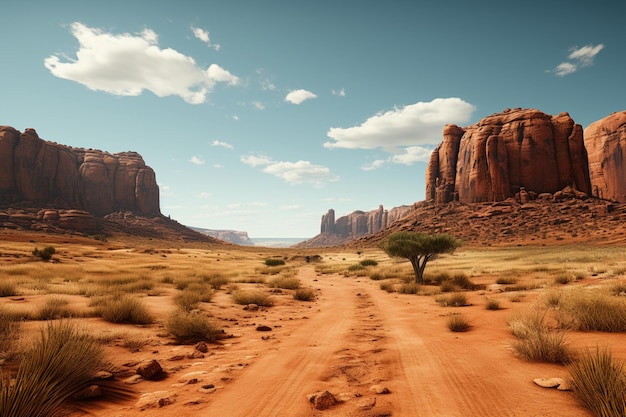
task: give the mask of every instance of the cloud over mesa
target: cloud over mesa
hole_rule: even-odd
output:
[[[294,90],[289,92],[285,97],[285,101],[298,105],[307,100],[317,98],[317,95],[309,91],[303,89]]]
[[[79,41],[79,47],[74,60],[63,55],[51,55],[44,60],[44,65],[54,76],[77,82],[94,91],[103,91],[114,95],[127,96],[139,96],[146,89],[159,97],[178,96],[190,104],[202,104],[217,83],[235,85],[240,82],[238,78],[216,64],[212,64],[206,69],[199,67],[194,59],[170,48],[163,49],[159,46],[157,33],[149,29],[145,29],[140,33],[132,34],[128,33],[114,34],[95,28],[91,28],[79,22],[71,24],[71,33]],[[203,36],[202,32],[195,35]]]
[[[594,45],[590,44],[579,48],[572,48],[567,61],[560,63],[554,70],[555,76],[561,77],[576,72],[579,68],[593,65],[596,55],[604,48],[603,44]]]
[[[317,188],[322,187],[328,182],[333,181],[337,181],[338,177],[331,173],[330,168],[319,165],[315,165],[308,161],[287,162],[281,161],[275,161],[267,157],[250,155],[241,157],[241,162],[252,167],[260,168],[261,172],[273,175],[284,180],[286,183],[294,185],[306,183],[311,184]]]
[[[360,125],[346,128],[338,127],[333,127],[328,130],[327,135],[332,141],[324,142],[324,147],[332,149],[336,148],[353,149],[373,149],[380,148],[390,152],[397,152],[399,147],[433,145],[440,143],[442,131],[444,126],[451,123],[460,124],[467,122],[475,110],[474,106],[458,98],[438,98],[428,102],[420,102],[384,112],[378,113],[370,117]]]

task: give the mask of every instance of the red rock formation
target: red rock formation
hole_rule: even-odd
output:
[[[98,216],[104,216],[115,211],[130,211],[143,215],[160,215],[159,200],[159,191],[153,170],[147,166],[139,154],[132,152],[113,154],[100,151],[73,148],[41,140],[34,129],[27,129],[23,134],[9,126],[0,126],[0,205],[5,207],[19,205],[35,207],[46,207],[83,210]],[[71,223],[69,215],[59,221]]]
[[[335,220],[335,212],[332,208],[322,217],[321,226],[321,234],[329,234],[336,235],[344,239],[349,239],[365,235],[376,233],[386,228],[392,223],[407,214],[411,208],[410,206],[400,206],[387,211],[380,205],[378,209],[369,212],[365,212],[358,210],[353,212],[346,216],[343,216]]]
[[[624,163],[626,158],[626,111],[621,111],[610,115],[589,125],[584,132],[584,140],[589,156],[590,177],[594,196],[620,202],[626,202],[626,167]]]
[[[426,199],[441,204],[456,200],[466,203],[501,201],[514,196],[521,190],[527,190],[537,195],[543,193],[554,193],[570,185],[587,195],[591,194],[586,151],[584,146],[582,128],[573,121],[566,112],[553,117],[534,109],[507,109],[503,112],[486,117],[474,125],[464,128],[449,124],[444,129],[444,140],[433,152],[426,172]]]

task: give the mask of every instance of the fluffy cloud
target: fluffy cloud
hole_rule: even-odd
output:
[[[285,98],[285,101],[295,104],[300,104],[305,101],[309,99],[313,99],[318,96],[313,93],[303,89],[299,89],[297,90],[293,90],[288,93]]]
[[[380,168],[386,164],[390,163],[408,165],[412,165],[417,162],[427,162],[429,161],[432,150],[421,146],[413,146],[402,149],[402,153],[395,154],[384,160],[376,160],[360,168],[365,171],[371,171]]]
[[[345,97],[346,95],[344,87],[339,90],[331,90],[332,95],[336,95],[338,96]]]
[[[214,140],[211,144],[211,146],[216,147],[221,147],[232,150],[234,148],[231,144],[217,140]]]
[[[458,98],[437,98],[430,102],[420,102],[374,115],[358,126],[343,128],[334,127],[329,129],[327,136],[335,141],[324,142],[324,147],[332,149],[336,148],[355,149],[370,149],[381,148],[391,152],[396,152],[398,147],[432,145],[440,143],[443,128],[445,124],[453,123],[460,124],[467,122],[475,110],[474,106]]]
[[[579,48],[572,48],[567,61],[561,63],[555,68],[554,72],[556,76],[562,77],[577,71],[579,68],[593,65],[594,60],[596,55],[604,48],[603,44],[594,45],[590,44]]]
[[[217,44],[213,44],[210,39],[209,32],[203,29],[194,27],[190,27],[195,37],[206,44],[208,47],[212,48],[217,51],[221,50],[221,45]]]
[[[194,59],[170,48],[163,49],[159,47],[157,34],[148,29],[136,34],[113,34],[76,22],[71,25],[71,33],[79,42],[79,48],[76,54],[76,59],[71,59],[64,56],[52,55],[44,60],[44,65],[54,76],[78,82],[95,91],[103,91],[111,94],[125,96],[139,96],[145,89],[160,97],[178,95],[190,104],[200,104],[206,101],[207,95],[219,81],[234,86],[240,79],[214,63],[206,71],[198,66]]]
[[[338,177],[331,173],[329,168],[319,165],[315,165],[308,161],[286,162],[273,160],[264,156],[259,157],[250,155],[241,157],[241,162],[252,167],[262,167],[261,172],[273,175],[284,180],[287,184],[298,184],[309,183],[316,187],[323,187],[327,182],[338,180]]]
[[[189,161],[190,162],[193,164],[198,165],[202,165],[206,162],[199,157],[197,156],[192,156]]]

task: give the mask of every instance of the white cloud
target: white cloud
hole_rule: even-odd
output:
[[[294,185],[297,184],[309,183],[316,187],[323,187],[327,181],[337,181],[338,177],[331,173],[329,168],[319,165],[315,165],[308,161],[287,162],[281,161],[275,161],[266,157],[246,156],[242,156],[240,161],[245,164],[254,167],[262,167],[261,172],[273,175],[284,180],[286,183]]]
[[[339,90],[334,90],[334,89],[331,91],[333,95],[335,95],[343,97],[347,96],[346,95],[344,87]]]
[[[327,133],[328,137],[335,141],[323,143],[325,148],[366,149],[381,148],[393,153],[399,147],[438,144],[442,139],[442,132],[445,124],[461,124],[467,122],[475,110],[475,107],[459,98],[437,98],[430,102],[420,102],[374,115],[358,126],[343,128],[331,127]]]
[[[285,98],[285,101],[290,102],[294,104],[300,104],[305,101],[309,99],[313,99],[318,96],[313,93],[303,89],[299,89],[297,90],[293,90],[288,93]]]
[[[602,44],[594,45],[590,44],[579,48],[572,48],[567,61],[560,63],[554,70],[555,75],[561,77],[576,72],[579,68],[593,65],[595,57],[605,46]]]
[[[198,195],[199,198],[205,199],[211,197],[213,194],[209,192],[200,192]]]
[[[390,158],[391,162],[401,164],[407,165],[411,165],[416,162],[429,162],[430,156],[433,150],[420,146],[411,146],[404,149],[404,153],[394,155]]]
[[[52,55],[44,60],[44,65],[54,76],[78,82],[95,91],[103,91],[111,94],[125,96],[139,96],[145,89],[160,97],[179,96],[191,104],[200,104],[206,101],[206,97],[218,82],[224,82],[230,85],[238,84],[240,79],[214,63],[206,71],[198,66],[194,59],[170,48],[163,49],[159,46],[157,34],[148,29],[136,34],[125,33],[121,34],[113,34],[76,22],[71,25],[71,33],[79,42],[79,48],[76,54],[76,59],[67,58],[62,55]]]
[[[171,188],[171,186],[162,184],[158,184],[160,192],[160,196],[163,197],[170,197],[174,196],[174,194]]]
[[[218,169],[224,168],[224,165],[220,164],[215,164],[214,163],[213,168]]]
[[[218,140],[214,140],[211,144],[211,146],[216,147],[222,147],[231,150],[235,148],[230,144],[226,142],[223,142]]]
[[[192,156],[189,161],[190,162],[193,164],[198,165],[202,165],[206,162],[199,157],[197,156]]]
[[[265,108],[264,104],[258,101],[254,101],[253,100],[252,105],[259,110],[263,110]]]
[[[213,44],[210,39],[209,32],[203,29],[194,27],[192,25],[191,29],[195,37],[205,43],[208,47],[212,48],[217,51],[221,50],[221,45],[217,44]]]
[[[303,205],[296,204],[292,204],[294,205],[288,205],[282,206],[278,209],[281,210],[286,211],[299,210],[305,207],[301,206]]]

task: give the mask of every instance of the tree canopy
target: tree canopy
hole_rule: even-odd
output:
[[[391,234],[387,239],[382,242],[381,247],[389,256],[394,257],[407,258],[411,263],[414,270],[416,283],[423,283],[423,276],[425,267],[428,261],[440,254],[447,253],[452,253],[461,245],[461,241],[448,234],[429,234],[403,231]]]

